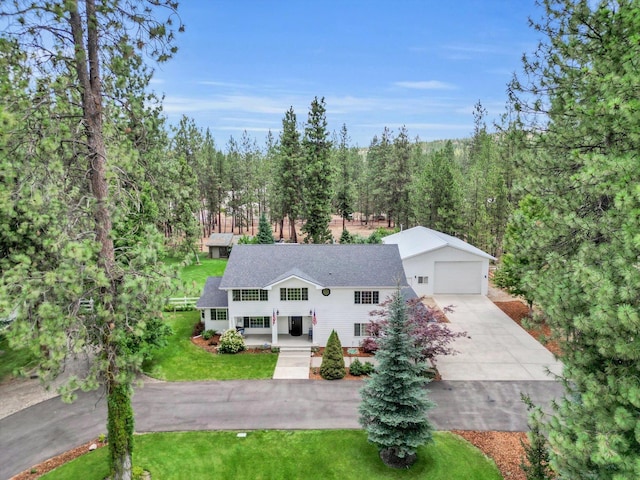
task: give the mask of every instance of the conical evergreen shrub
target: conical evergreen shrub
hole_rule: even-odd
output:
[[[342,379],[346,375],[346,371],[342,347],[337,333],[333,330],[332,330],[323,354],[320,370],[320,375],[327,380],[331,380]]]

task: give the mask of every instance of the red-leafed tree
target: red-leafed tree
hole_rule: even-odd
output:
[[[407,301],[407,319],[409,326],[408,330],[417,352],[416,362],[424,362],[428,361],[435,366],[437,356],[448,355],[454,355],[458,352],[453,348],[452,343],[456,338],[468,337],[467,332],[454,332],[443,322],[444,314],[453,311],[453,306],[446,306],[443,313],[435,308],[427,306],[422,302],[422,298],[414,298]],[[378,348],[378,340],[384,336],[388,326],[387,309],[391,299],[387,299],[380,304],[381,308],[369,312],[372,319],[367,327],[367,336],[361,343],[362,348],[368,352],[375,352]]]

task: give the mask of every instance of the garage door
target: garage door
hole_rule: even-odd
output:
[[[482,267],[482,262],[435,262],[434,279],[434,294],[481,294]]]

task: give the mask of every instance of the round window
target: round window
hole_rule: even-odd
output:
[[[323,289],[322,290],[322,295],[325,296],[329,296],[331,292],[329,288],[325,288]]]

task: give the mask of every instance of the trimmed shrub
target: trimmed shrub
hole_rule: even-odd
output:
[[[378,344],[375,338],[370,336],[362,340],[360,345],[362,349],[365,353],[375,353],[378,349]]]
[[[363,365],[357,358],[352,361],[350,366],[349,369],[349,373],[354,376],[359,376],[363,375],[362,369]]]
[[[370,375],[374,372],[375,368],[372,363],[368,362],[363,363],[357,358],[352,361],[349,371],[350,374],[356,376],[366,375]]]
[[[244,340],[239,332],[235,330],[227,330],[221,335],[218,350],[221,353],[225,353],[234,354],[245,350],[245,345]]]
[[[346,375],[346,371],[341,343],[335,330],[332,330],[323,354],[320,370],[320,374],[324,379],[329,380],[342,379]]]
[[[204,331],[203,335],[202,333],[202,337],[204,340],[208,340],[212,338],[217,333],[215,330],[211,329]]]

